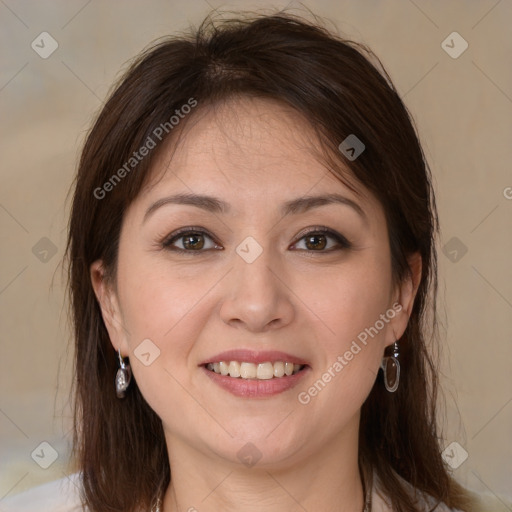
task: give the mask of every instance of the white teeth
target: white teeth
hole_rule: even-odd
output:
[[[220,373],[225,376],[229,374],[229,365],[225,362],[223,361],[219,363],[220,369]]]
[[[253,379],[256,378],[257,373],[257,369],[255,364],[244,362],[243,361],[240,365],[240,376],[245,379],[249,379],[249,378]]]
[[[228,371],[230,376],[233,377],[239,377],[241,376],[240,371],[240,365],[239,363],[235,361],[231,361],[229,364]]]
[[[274,378],[273,377],[274,369],[272,363],[268,362],[264,362],[266,363],[262,363],[258,364],[257,369],[257,378],[259,379],[263,379],[265,380]]]
[[[284,376],[289,376],[296,373],[302,369],[304,365],[295,364],[288,362],[277,361],[276,363],[266,362],[257,364],[246,362],[229,361],[231,362],[222,361],[205,365],[207,369],[219,374],[236,378],[240,377],[244,379],[255,379],[266,380],[274,378],[280,378]]]
[[[275,363],[274,362],[273,368],[274,366],[273,371],[274,377],[283,377],[285,372],[284,369],[284,363],[280,361],[279,361]]]

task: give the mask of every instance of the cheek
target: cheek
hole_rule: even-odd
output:
[[[194,345],[194,341],[201,329],[200,311],[202,306],[199,300],[202,294],[188,283],[159,265],[151,264],[143,265],[133,256],[119,262],[118,287],[125,330],[131,355],[130,360],[134,378],[142,394],[155,411],[165,411],[165,405],[181,406],[178,398],[184,394],[179,383],[186,384],[191,362],[189,355]]]
[[[389,267],[385,258],[375,258],[369,253],[366,258],[361,257],[359,262],[347,266],[316,281],[315,287],[317,291],[314,297],[312,310],[321,318],[325,326],[322,344],[331,358],[343,353],[350,348],[352,340],[359,341],[366,353],[368,348],[380,350],[380,345],[377,340],[382,339],[390,323],[381,320],[381,315],[386,316],[386,311],[390,308],[391,278]]]
[[[184,271],[165,262],[148,261],[147,256],[125,256],[124,260],[119,262],[118,286],[122,307],[122,315],[128,336],[130,349],[135,357],[140,352],[141,343],[148,339],[156,345],[158,357],[152,365],[147,367],[140,363],[136,357],[131,358],[134,376],[147,399],[151,401],[151,396],[163,394],[170,398],[168,385],[172,388],[174,398],[184,393],[177,383],[187,384],[196,369],[197,357],[190,356],[211,316],[212,305],[208,298],[208,292],[218,280],[218,275],[204,272],[187,275]],[[162,387],[163,382],[168,384]]]
[[[118,285],[124,323],[128,337],[131,355],[130,360],[134,378],[142,394],[151,407],[159,416],[179,425],[178,418],[169,413],[169,409],[187,411],[193,415],[196,404],[182,388],[188,386],[193,359],[189,357],[203,325],[205,313],[201,298],[211,285],[206,285],[202,288],[192,286],[190,280],[182,279],[173,271],[160,265],[141,265],[134,257],[126,259],[119,264]],[[143,353],[150,353],[148,365],[144,358],[137,356]]]
[[[316,346],[320,347],[320,362],[309,389],[300,389],[304,392],[299,401],[303,404],[310,401],[315,413],[321,416],[328,411],[332,421],[336,417],[336,424],[343,424],[359,409],[373,387],[385,345],[385,338],[395,312],[390,308],[391,280],[390,267],[386,258],[369,252],[355,260],[351,264],[317,280],[311,308],[322,321],[323,327],[316,330]],[[333,404],[344,405],[333,409]]]
[[[152,338],[162,343],[171,338],[181,322],[192,312],[207,288],[205,284],[202,291],[198,286],[185,279],[175,270],[164,264],[154,263],[141,265],[143,258],[131,257],[120,263],[119,268],[119,291],[123,307],[122,314],[129,332],[132,346],[140,336]]]

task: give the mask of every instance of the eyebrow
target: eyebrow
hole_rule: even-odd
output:
[[[306,196],[291,200],[284,203],[281,208],[281,214],[284,216],[290,214],[300,214],[312,209],[331,204],[339,204],[351,207],[354,210],[361,216],[365,223],[368,223],[368,218],[366,214],[359,204],[349,198],[335,193],[315,196]],[[213,213],[225,214],[231,212],[231,206],[222,200],[212,196],[186,193],[182,193],[162,198],[153,203],[147,210],[144,216],[143,222],[145,222],[156,210],[165,205],[172,204],[191,205]]]

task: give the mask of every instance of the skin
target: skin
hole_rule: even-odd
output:
[[[293,511],[314,510],[351,512],[363,509],[363,492],[357,464],[358,429],[361,407],[374,384],[385,348],[401,337],[407,325],[421,273],[420,255],[410,257],[411,277],[395,287],[391,278],[391,263],[386,220],[380,203],[361,187],[358,196],[324,168],[309,150],[316,142],[305,120],[296,112],[270,100],[244,98],[228,101],[184,128],[184,136],[170,163],[168,148],[156,162],[150,182],[125,212],[120,241],[116,283],[106,281],[101,260],[91,265],[91,277],[114,348],[130,359],[133,375],[145,399],[162,419],[168,448],[172,479],[164,498],[164,511]],[[197,364],[220,352],[238,348],[285,351],[308,360],[310,370],[296,387],[272,397],[257,399],[236,397],[214,384]],[[298,392],[305,391],[347,350],[360,332],[371,326],[397,302],[402,308],[306,406],[298,402]],[[279,210],[283,202],[307,195],[317,195],[336,192],[357,202],[368,216],[366,222],[349,205],[331,204],[283,217]],[[190,205],[169,204],[156,209],[144,222],[145,211],[156,201],[177,192],[214,195],[232,205],[230,213],[212,213]],[[163,248],[160,241],[181,227],[201,227],[210,235],[198,239],[204,248],[185,254]],[[330,234],[309,244],[302,231],[323,225],[344,236],[353,246],[344,249]],[[149,338],[161,352],[150,366],[143,365],[133,353],[142,340]],[[261,255],[249,264],[234,250],[249,235],[264,249]],[[243,465],[236,453],[250,441],[262,457],[252,468]],[[177,237],[173,246],[183,249],[185,240]]]

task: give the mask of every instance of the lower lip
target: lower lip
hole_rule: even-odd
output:
[[[247,398],[264,398],[273,396],[293,388],[304,376],[309,371],[309,366],[295,374],[278,378],[266,379],[265,380],[236,378],[221,375],[202,367],[210,379],[215,383],[235,396]]]

